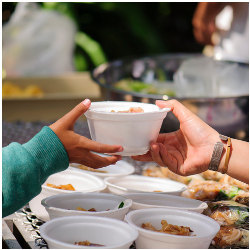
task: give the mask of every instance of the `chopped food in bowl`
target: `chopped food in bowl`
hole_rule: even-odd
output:
[[[91,216],[67,216],[53,219],[43,224],[40,228],[40,232],[41,236],[47,243],[50,249],[66,249],[85,248],[89,248],[93,249],[93,246],[87,244],[99,244],[98,248],[115,249],[128,249],[136,239],[138,236],[138,232],[132,227],[126,223],[122,221],[116,219]],[[85,241],[85,244],[82,245],[74,244]]]
[[[150,142],[156,141],[158,135],[163,121],[170,109],[166,108],[160,109],[157,105],[145,103],[116,101],[108,101],[104,102],[92,102],[90,108],[85,114],[87,118],[89,128],[92,139],[101,143],[113,145],[119,145],[123,146],[124,151],[115,153],[121,155],[126,156],[139,155],[144,154],[149,150]]]
[[[139,236],[136,241],[136,247],[140,249],[180,249],[187,248],[191,249],[204,248],[208,248],[215,235],[216,235],[220,228],[217,222],[207,216],[191,211],[160,208],[146,208],[148,209],[135,210],[128,213],[125,218],[128,224],[139,231]],[[174,232],[183,233],[182,235],[170,234]],[[142,228],[142,224],[148,223],[146,227]],[[187,236],[185,231],[189,231],[190,234]],[[152,230],[148,230],[150,226]],[[164,232],[167,229],[168,233]]]
[[[29,203],[30,208],[35,215],[40,219],[44,221],[49,220],[49,216],[45,208],[41,205],[41,201],[45,198],[53,195],[67,193],[73,193],[78,192],[85,193],[96,192],[100,192],[106,189],[106,185],[103,180],[93,175],[84,172],[80,173],[71,171],[67,169],[67,170],[51,175],[42,186],[41,193],[32,199]],[[60,189],[52,187],[46,185],[47,183],[52,184],[56,186],[62,186],[70,184],[74,187],[75,191],[67,189]]]
[[[102,193],[89,193],[87,194],[72,192],[73,193],[56,195],[45,198],[41,203],[45,208],[49,215],[50,219],[66,216],[80,215],[87,216],[85,215],[95,216],[108,217],[123,220],[132,205],[132,200],[125,197],[112,194]]]

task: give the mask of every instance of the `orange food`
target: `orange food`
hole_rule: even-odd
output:
[[[61,185],[57,186],[53,184],[47,183],[46,185],[49,187],[60,189],[65,190],[75,191],[75,189],[71,184]]]
[[[96,209],[94,208],[90,208],[92,209],[87,210],[81,207],[77,207],[76,209],[80,211],[87,211],[96,212]]]
[[[190,228],[190,227],[179,226],[170,224],[168,224],[166,220],[163,220],[161,221],[162,227],[160,230],[157,230],[153,225],[152,227],[151,223],[143,223],[141,226],[142,228],[153,231],[158,232],[159,232],[176,235],[190,236],[190,234],[192,231]]]
[[[142,108],[138,107],[132,107],[130,108],[128,109],[130,110],[121,111],[117,111],[118,114],[119,113],[143,113],[144,111]],[[110,111],[113,112],[117,112],[113,110],[112,110]]]
[[[77,245],[92,246],[104,246],[104,245],[92,243],[86,240],[87,241],[76,242],[73,244]]]

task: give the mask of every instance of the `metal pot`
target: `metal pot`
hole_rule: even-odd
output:
[[[127,59],[114,61],[109,63],[103,64],[96,68],[92,73],[93,80],[100,86],[103,97],[107,100],[133,101],[140,102],[153,103],[158,99],[165,99],[172,98],[165,95],[140,93],[132,91],[126,91],[117,88],[113,85],[120,80],[130,78],[146,82],[150,83],[151,82],[161,81],[162,77],[166,79],[169,86],[174,83],[173,76],[180,66],[183,61],[189,58],[200,57],[200,54],[169,54],[158,56],[148,57],[137,59]],[[248,140],[249,126],[249,95],[237,96],[232,92],[232,96],[222,97],[200,97],[190,98],[174,97],[220,133],[235,138],[246,140]],[[171,132],[179,129],[179,123],[176,117],[171,113],[165,118],[160,132]],[[248,69],[248,64],[239,64],[240,67],[244,67]]]

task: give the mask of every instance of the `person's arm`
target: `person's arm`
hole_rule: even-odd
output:
[[[12,143],[2,150],[2,217],[6,216],[14,212],[23,206],[35,196],[41,192],[41,185],[45,182],[49,175],[65,170],[69,164],[68,156],[61,142],[52,130],[48,127],[44,127],[38,134],[25,144]]]
[[[219,2],[199,2],[196,9],[192,20],[193,28],[193,32],[196,40],[200,43],[205,45],[209,44],[213,45],[212,36],[212,35],[215,31],[216,30],[215,21],[216,16],[220,13],[225,6],[230,4],[231,3]]]
[[[246,183],[249,183],[249,143],[247,142],[234,139],[230,139],[232,140],[232,151],[229,162],[228,167],[227,174],[234,178],[235,178]],[[220,163],[219,167],[219,171],[222,169],[225,162],[226,154],[224,153],[222,157]],[[226,151],[226,144],[224,144],[224,152]]]
[[[186,176],[187,175],[197,174],[207,170],[213,153],[215,143],[221,141],[219,137],[219,133],[194,114],[178,101],[174,100],[168,101],[156,101],[156,104],[161,108],[170,107],[180,123],[180,129],[171,133],[160,134],[156,142],[151,144],[150,150],[147,154],[140,156],[134,156],[133,159],[143,161],[154,161],[161,166],[165,166],[177,174]],[[232,139],[232,149],[227,172],[230,176],[246,183],[249,183],[249,143],[247,142]],[[220,164],[218,170],[221,171],[224,165],[226,154],[226,144],[224,144],[224,151],[220,160]]]
[[[65,170],[68,166],[70,162],[83,164],[90,167],[95,168],[103,167],[115,163],[122,158],[117,156],[102,157],[92,152],[107,153],[113,153],[124,150],[121,145],[108,145],[99,143],[91,140],[74,132],[74,125],[77,119],[91,106],[91,101],[87,99],[81,103],[60,119],[48,127],[44,127],[38,134],[25,144],[21,145],[17,143],[13,143],[2,149],[2,216],[7,216],[23,206],[34,197],[41,192],[41,186],[51,174]]]

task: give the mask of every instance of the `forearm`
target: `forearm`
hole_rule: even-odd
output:
[[[67,168],[68,164],[68,156],[63,146],[58,138],[50,128],[45,127],[33,138],[30,141],[23,145],[17,143],[13,143],[2,149],[2,206],[3,216],[7,216],[20,208],[24,205],[41,191],[41,186],[50,175],[63,170]]]
[[[234,178],[246,183],[249,183],[249,143],[247,142],[242,141],[234,139],[232,139],[232,144],[231,155],[230,155],[228,167],[227,174]],[[224,144],[224,150],[223,155],[220,162],[219,169],[220,171],[223,167],[225,162],[226,156],[226,144]]]
[[[220,2],[200,2],[197,7],[196,12],[195,10],[195,15],[201,16],[202,18],[213,17],[214,17],[219,14],[226,5],[230,5],[230,3]]]

